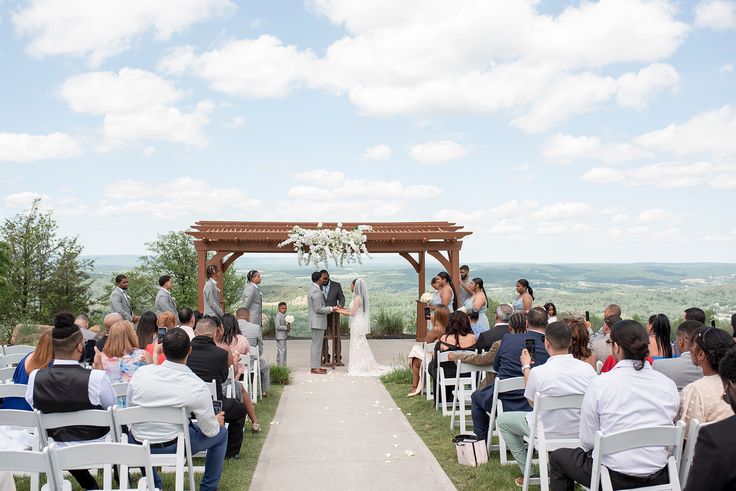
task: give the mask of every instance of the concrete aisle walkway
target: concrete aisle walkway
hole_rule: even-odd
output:
[[[289,342],[289,363],[294,371],[294,380],[284,391],[259,460],[251,486],[252,490],[316,490],[320,489],[371,490],[395,489],[410,490],[451,490],[455,488],[434,457],[411,427],[407,420],[378,379],[348,377],[345,368],[337,369],[325,375],[310,375],[303,352],[308,350],[308,342]],[[382,341],[371,341],[378,362],[392,365],[402,353],[407,353],[412,343],[405,341]]]

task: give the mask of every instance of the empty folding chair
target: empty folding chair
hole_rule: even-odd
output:
[[[421,376],[424,382],[423,386],[423,390],[426,395],[427,400],[433,400],[433,390],[431,377],[429,373],[429,364],[432,358],[434,351],[434,343],[423,343],[423,356],[421,372]]]
[[[14,355],[18,354],[24,356],[36,350],[35,346],[25,345],[7,345],[3,347],[3,355]]]
[[[0,368],[0,384],[8,383],[12,383],[13,376],[16,369],[16,367],[6,367]]]
[[[613,491],[609,470],[600,463],[603,456],[627,450],[644,447],[670,447],[671,451],[667,463],[669,484],[637,488],[638,490],[663,491],[679,491],[681,487],[678,472],[678,468],[684,437],[684,424],[681,420],[674,426],[658,426],[637,428],[604,435],[600,430],[596,434],[592,456],[593,462],[590,491],[598,491],[599,485],[603,491]]]
[[[455,387],[455,377],[446,377],[442,364],[449,361],[448,357],[450,352],[457,354],[476,354],[475,351],[454,350],[456,351],[437,351],[437,369],[435,381],[436,400],[435,405],[435,410],[441,407],[443,416],[447,416],[451,415],[451,402],[447,401],[447,392],[444,388],[451,387]]]
[[[21,474],[29,474],[36,477],[36,487],[31,486],[32,489],[38,489],[38,475],[42,473],[47,475],[47,483],[42,489],[47,490],[54,491],[62,489],[56,480],[47,448],[42,451],[12,450],[0,450],[0,471],[6,471]]]
[[[527,491],[529,484],[540,484],[542,491],[549,491],[548,452],[561,448],[574,448],[579,446],[580,442],[579,438],[548,438],[545,432],[543,423],[539,418],[540,412],[564,409],[581,409],[584,395],[548,396],[542,396],[538,391],[535,396],[531,420],[529,437],[526,439],[528,443],[527,456],[524,475],[523,491]],[[539,457],[540,479],[532,479],[533,454],[536,447]],[[576,434],[579,429],[575,428]]]
[[[124,408],[114,408],[115,429],[118,440],[124,440],[123,426],[130,428],[131,425],[141,423],[148,424],[165,423],[179,425],[180,429],[176,437],[177,442],[175,454],[152,454],[152,465],[157,466],[173,467],[175,474],[175,491],[184,491],[184,472],[188,470],[189,484],[189,490],[194,491],[195,487],[194,478],[194,469],[189,441],[189,420],[185,408],[162,407],[152,408],[136,406]]]
[[[0,410],[0,426],[7,426],[19,428],[27,430],[32,434],[31,441],[31,451],[38,451],[40,448],[39,423],[37,414],[33,411],[10,409]],[[5,384],[0,386],[0,397],[24,397],[26,385],[18,384]],[[30,487],[31,491],[37,491],[39,488],[39,478],[38,473],[32,472],[30,475]]]
[[[455,382],[455,387],[450,426],[452,430],[455,426],[455,417],[457,413],[459,417],[459,427],[462,434],[471,433],[467,428],[467,418],[470,414],[471,395],[477,388],[477,373],[484,370],[480,367],[458,361],[457,364],[457,372]]]
[[[136,489],[152,491],[155,489],[154,485],[152,461],[148,441],[144,441],[141,445],[122,443],[94,443],[80,444],[59,448],[53,442],[49,447],[48,451],[51,458],[51,462],[54,478],[60,484],[64,482],[63,470],[86,468],[90,466],[103,466],[107,468],[113,465],[121,465],[120,476],[128,476],[128,467],[142,467],[145,472]],[[105,472],[102,490],[113,490],[111,473]],[[119,490],[128,490],[127,478],[121,478]],[[55,489],[64,489],[60,487]]]
[[[22,353],[24,354],[19,353],[15,354],[8,354],[0,356],[0,368],[11,367],[15,367],[28,353]]]
[[[501,465],[507,465],[514,464],[516,460],[507,460],[507,449],[506,444],[496,426],[496,420],[497,416],[503,413],[503,406],[502,402],[499,398],[500,394],[517,390],[522,390],[525,386],[523,377],[513,377],[505,379],[496,379],[494,383],[494,390],[491,409],[489,413],[489,426],[487,440],[489,454],[495,450],[499,451],[500,461]],[[495,435],[498,439],[498,444],[491,444]]]
[[[700,423],[696,418],[689,421],[687,437],[680,465],[680,470],[679,474],[680,482],[683,487],[686,484],[689,472],[693,462],[694,452],[700,429],[710,423]]]
[[[250,357],[251,365],[249,373],[251,380],[251,389],[249,392],[254,405],[262,394],[261,380],[260,375],[260,354],[257,346],[251,349]]]

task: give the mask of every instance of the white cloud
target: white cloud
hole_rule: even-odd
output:
[[[376,160],[380,161],[389,159],[392,154],[392,149],[387,145],[383,144],[380,144],[367,148],[364,153],[362,158],[365,160]]]
[[[47,195],[34,192],[21,192],[8,195],[3,198],[3,201],[6,206],[14,208],[27,208],[36,200],[40,200],[44,201],[50,199]]]
[[[235,116],[229,121],[223,124],[224,127],[228,128],[233,129],[241,127],[245,124],[245,121],[243,117],[239,116]]]
[[[679,82],[680,77],[676,70],[671,65],[662,63],[655,63],[639,70],[637,73],[627,73],[618,78],[617,82],[618,88],[617,97],[617,101],[620,106],[629,107],[640,110],[645,109],[648,101],[653,95],[666,89],[675,89]]]
[[[660,208],[654,208],[645,210],[639,213],[636,218],[637,223],[642,224],[647,224],[657,222],[664,222],[670,220],[673,216],[671,212]]]
[[[580,179],[588,182],[601,183],[621,182],[631,186],[646,186],[664,189],[673,189],[700,186],[706,184],[713,171],[713,166],[705,161],[692,164],[678,163],[659,163],[626,170],[621,170],[603,167],[596,167],[584,173]]]
[[[730,63],[726,63],[719,67],[719,72],[722,73],[732,73],[734,69],[734,65]]]
[[[301,172],[294,175],[293,177],[297,180],[311,184],[328,186],[331,183],[338,181],[342,181],[346,178],[343,172],[329,171],[322,169],[316,169],[316,170]]]
[[[83,154],[82,146],[74,139],[65,133],[53,133],[46,135],[34,135],[22,133],[0,133],[0,162],[28,162],[47,159],[66,159]]]
[[[736,28],[736,2],[729,0],[705,0],[697,4],[695,8],[695,25],[698,27],[710,28],[718,31],[723,31]]]
[[[590,136],[576,136],[564,134],[556,134],[546,140],[541,149],[542,156],[546,159],[557,163],[566,164],[578,160],[590,160],[601,161],[605,163],[619,163],[637,159],[650,157],[651,153],[629,143],[603,144],[599,138]]]
[[[569,202],[567,203],[558,203],[546,206],[533,213],[532,216],[537,219],[546,221],[580,217],[588,215],[592,213],[593,209],[589,204],[580,202]]]
[[[210,101],[200,101],[190,113],[173,106],[185,96],[172,83],[152,73],[138,69],[124,68],[117,72],[92,72],[70,77],[62,85],[59,93],[73,111],[104,115],[102,127],[103,142],[99,148],[106,150],[123,147],[138,141],[163,141],[189,144],[201,148],[207,146],[207,139],[202,133],[202,128],[209,123],[213,105]]]
[[[602,183],[619,182],[623,180],[625,175],[623,171],[604,167],[594,167],[584,173],[581,177],[582,181],[597,183]]]
[[[468,148],[456,142],[448,140],[439,140],[437,141],[431,141],[415,145],[410,148],[410,155],[412,159],[422,164],[438,164],[453,160],[459,159],[465,157],[469,152]]]
[[[604,0],[569,6],[555,17],[541,13],[538,0],[465,1],[462,8],[440,0],[375,1],[369,8],[359,0],[310,0],[309,6],[349,33],[329,46],[322,57],[269,35],[227,42],[221,48],[198,54],[191,46],[173,50],[160,64],[160,69],[177,74],[192,73],[208,81],[215,90],[245,97],[282,97],[298,87],[307,87],[344,95],[365,114],[386,116],[402,114],[423,118],[450,113],[486,113],[507,112],[513,123],[527,131],[541,131],[572,116],[595,109],[612,100],[619,89],[615,76],[624,75],[622,103],[640,106],[657,91],[670,86],[672,73],[663,78],[664,70],[649,67],[626,76],[620,67],[661,62],[672,54],[683,41],[689,27],[675,19],[675,11],[668,1]]]
[[[89,57],[89,61],[94,65],[109,57],[128,49],[138,37],[152,30],[157,40],[168,40],[173,34],[184,30],[194,23],[227,13],[234,9],[234,4],[229,0],[185,0],[163,1],[129,0],[122,2],[114,0],[66,0],[62,2],[55,0],[31,0],[26,6],[13,14],[12,18],[17,31],[32,38],[28,49],[31,54],[38,56],[65,54]]]

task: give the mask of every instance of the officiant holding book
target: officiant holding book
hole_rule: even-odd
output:
[[[322,365],[329,365],[331,362],[329,343],[329,336],[333,341],[332,354],[336,366],[344,366],[341,355],[340,321],[340,317],[338,313],[332,313],[327,315],[327,329],[325,338],[323,339],[322,356]],[[330,276],[327,270],[320,271],[322,284],[321,288],[325,301],[325,305],[329,307],[344,307],[345,303],[345,297],[340,283],[330,280]]]

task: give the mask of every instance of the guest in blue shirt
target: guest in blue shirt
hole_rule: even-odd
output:
[[[471,329],[476,338],[476,339],[484,332],[489,331],[490,327],[486,324],[482,324],[479,320],[481,314],[477,311],[469,311],[468,313]]]
[[[13,375],[13,383],[18,384],[28,384],[29,375],[34,369],[46,368],[52,364],[54,356],[51,334],[51,331],[47,331],[40,338],[35,350],[24,357],[18,364]],[[3,400],[2,409],[11,409],[32,411],[31,407],[23,397],[8,397]]]
[[[535,359],[531,368],[544,364],[549,357],[544,345],[544,334],[548,318],[544,309],[538,307],[532,309],[528,312],[526,321],[527,331],[519,334],[513,333],[505,334],[501,341],[498,352],[494,360],[493,367],[497,374],[497,379],[504,379],[516,377],[523,377],[520,355],[525,348],[528,339],[533,340],[535,345]],[[474,392],[471,397],[472,404],[471,410],[475,434],[480,438],[486,439],[488,435],[489,417],[487,413],[491,410],[494,388],[494,383]],[[503,403],[504,411],[531,411],[531,407],[524,396],[524,389],[500,394],[499,398]]]

